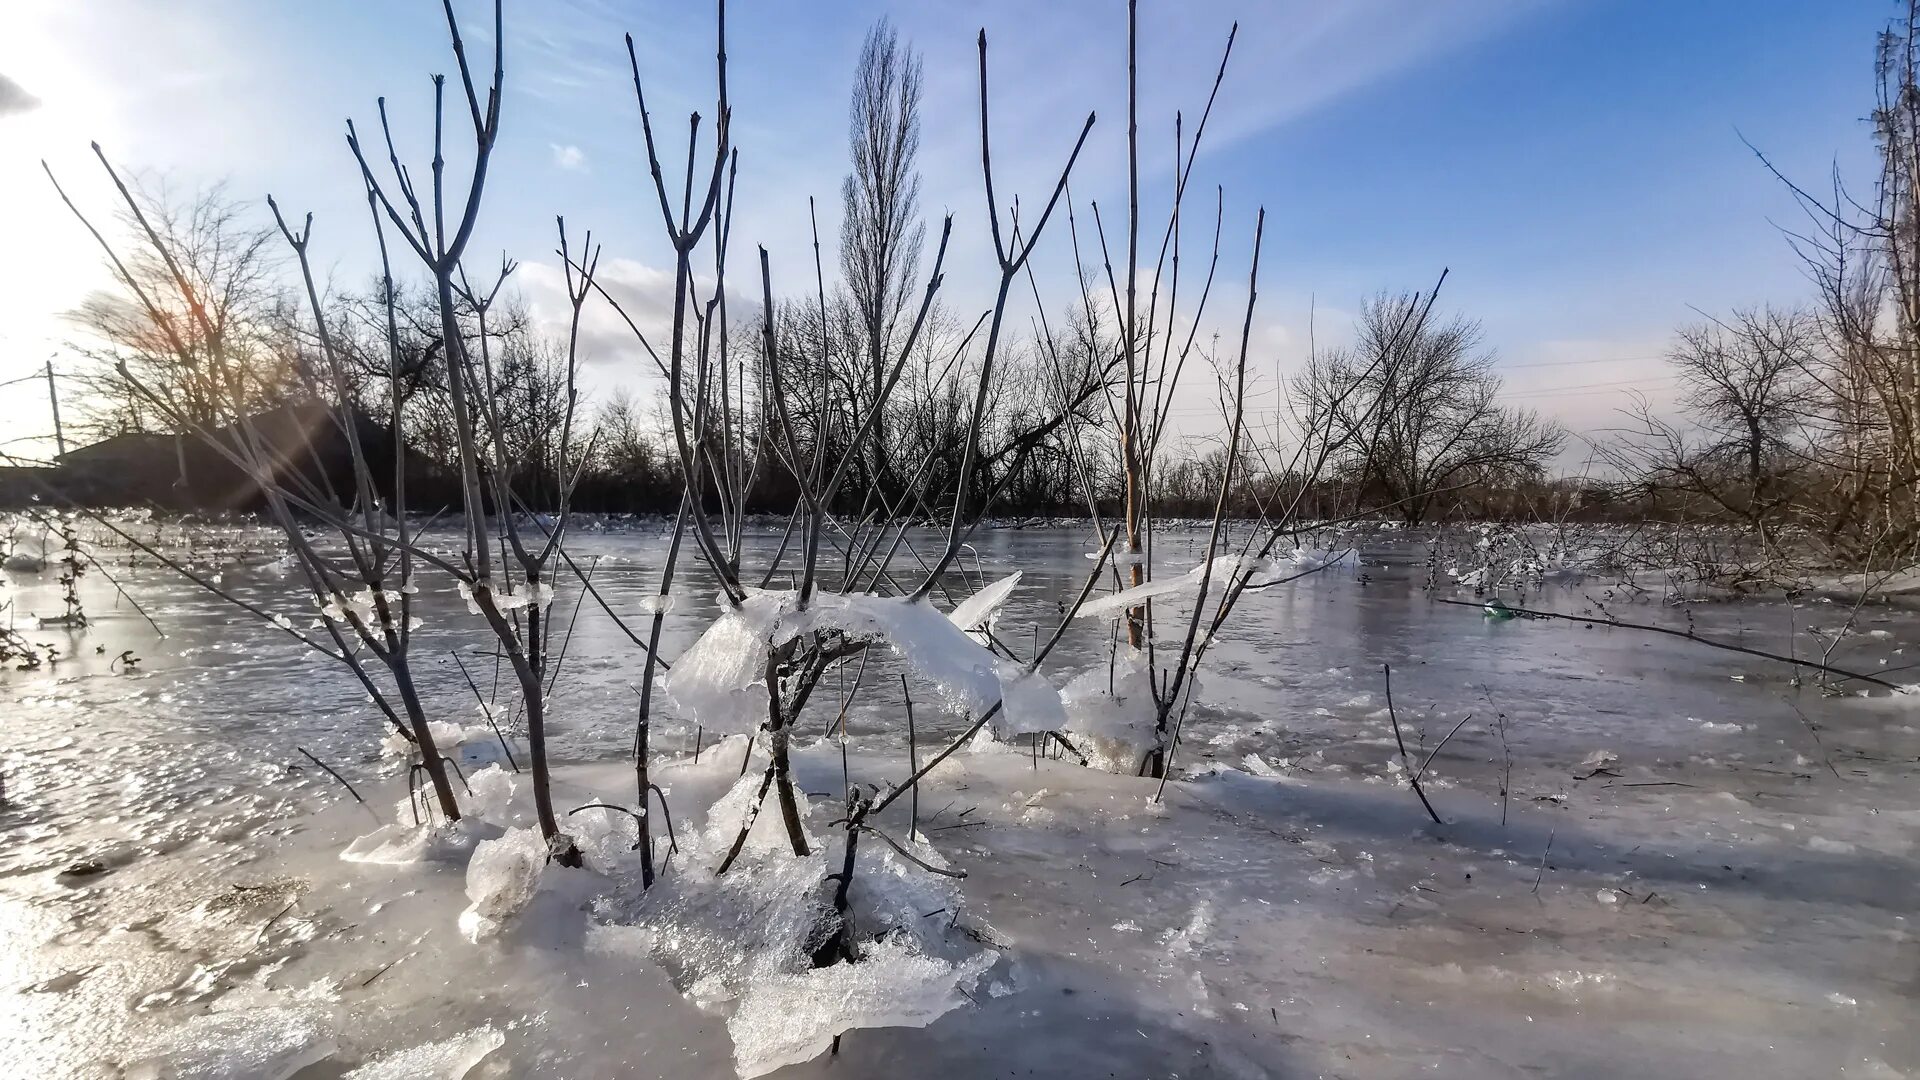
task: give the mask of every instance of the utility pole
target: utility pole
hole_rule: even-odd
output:
[[[62,457],[66,452],[66,448],[60,416],[54,368],[51,359],[46,364],[46,375],[57,446],[57,454]]]

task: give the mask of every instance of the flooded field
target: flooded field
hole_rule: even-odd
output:
[[[1910,919],[1920,875],[1920,704],[1849,680],[1831,688],[1780,663],[1647,633],[1562,621],[1497,619],[1434,599],[1482,600],[1445,571],[1472,540],[1388,530],[1319,541],[1360,559],[1245,598],[1208,659],[1163,805],[1151,781],[1094,772],[1017,746],[959,754],[920,795],[932,843],[966,878],[967,911],[996,956],[964,1006],[923,1027],[864,1030],[786,1075],[1458,1077],[1903,1077],[1920,1070],[1920,960]],[[1,615],[60,658],[35,670],[0,672],[0,1059],[19,1077],[148,1075],[336,1077],[390,1052],[488,1030],[415,1075],[507,1076],[733,1076],[725,1014],[698,1008],[643,956],[581,944],[586,880],[544,896],[539,932],[472,945],[456,932],[461,865],[376,866],[338,860],[348,841],[405,812],[404,769],[382,754],[383,725],[349,677],[286,636],[141,557],[106,548],[82,582],[88,627],[26,629],[63,606],[54,571],[8,573]],[[1512,604],[1656,623],[1902,682],[1920,677],[1920,615],[1809,596],[1685,604],[1667,583],[1606,575],[1522,576]],[[568,580],[553,608],[565,649],[549,735],[568,798],[627,797],[639,650]],[[983,529],[952,582],[954,598],[1018,570],[1023,576],[995,631],[1018,649],[1050,632],[1091,566],[1086,532]],[[508,694],[483,628],[453,590],[426,583],[414,651],[432,717],[480,724],[475,692]],[[160,539],[237,595],[303,625],[316,617],[263,534],[174,529]],[[581,533],[569,549],[614,611],[633,614],[656,583],[664,530],[644,525]],[[884,662],[848,711],[848,771],[879,783],[905,774],[899,682]],[[740,762],[716,763],[711,740],[670,716],[654,730],[657,755],[703,757],[662,771],[675,816],[691,831]],[[821,703],[803,718],[798,769],[808,793],[838,790],[843,757],[825,734],[838,709]],[[1111,629],[1097,618],[1069,635],[1044,669],[1055,685],[1108,664]],[[688,646],[716,609],[698,573],[667,619],[666,657]],[[1387,665],[1403,739],[1442,824],[1433,823],[1408,786],[1385,699]],[[922,747],[961,731],[964,719],[918,701]],[[1163,540],[1156,565],[1178,573],[1200,557],[1201,537]],[[265,1057],[182,1056],[181,1041]],[[461,746],[473,768],[500,756],[478,739]],[[362,808],[306,754],[361,789]]]

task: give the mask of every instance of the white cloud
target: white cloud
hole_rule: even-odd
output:
[[[587,171],[586,155],[577,145],[550,144],[554,165],[562,170],[582,172]]]
[[[41,102],[17,82],[0,72],[0,116],[29,111],[39,106]]]

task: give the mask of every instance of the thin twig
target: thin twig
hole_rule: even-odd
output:
[[[345,788],[353,798],[372,814],[372,809],[349,782],[337,772],[316,757],[304,748],[296,747],[299,752],[309,760],[322,769]],[[376,821],[379,815],[374,814]]]
[[[1728,651],[1750,655],[1866,682],[1897,692],[1906,692],[1900,685],[1871,675],[1844,670],[1827,664],[1704,637],[1693,631],[1625,621],[1607,616],[1588,616],[1510,606],[1506,609],[1518,615],[1608,626],[1666,635]],[[1436,598],[1437,603],[1463,607],[1484,608],[1485,603]]]
[[[1426,757],[1414,775],[1415,780],[1422,776],[1435,757],[1451,738],[1471,719],[1473,714],[1469,713],[1460,720],[1446,737],[1442,739]]]
[[[1445,824],[1432,806],[1419,782],[1419,776],[1413,769],[1398,720],[1392,697],[1390,664],[1383,664],[1386,698],[1389,714],[1403,766],[1408,772],[1412,789],[1435,823],[1441,825]]]

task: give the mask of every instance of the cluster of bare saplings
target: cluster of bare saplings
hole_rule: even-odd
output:
[[[382,104],[377,133],[347,126],[377,244],[371,349],[323,298],[308,256],[315,225],[267,200],[305,305],[293,356],[277,344],[297,316],[275,301],[273,320],[253,318],[230,285],[265,279],[264,239],[235,250],[181,242],[196,229],[155,210],[95,147],[118,192],[132,242],[117,241],[68,200],[104,253],[124,294],[98,306],[125,409],[195,437],[257,485],[303,589],[324,616],[308,628],[269,611],[105,514],[94,521],[148,556],[347,670],[411,749],[411,772],[444,820],[462,816],[461,782],[435,735],[415,679],[416,595],[454,584],[491,633],[517,687],[538,826],[555,864],[580,865],[549,782],[548,711],[560,673],[551,605],[556,585],[574,580],[631,642],[639,670],[632,809],[647,886],[655,880],[650,740],[669,594],[696,575],[724,597],[722,616],[748,628],[746,665],[765,695],[754,744],[765,771],[740,837],[771,799],[796,855],[808,854],[790,771],[790,735],[824,678],[862,672],[869,653],[905,635],[966,586],[957,561],[973,532],[1046,454],[1061,459],[1100,540],[1099,556],[1056,631],[1024,652],[981,632],[1005,688],[1031,678],[1104,581],[1100,609],[1117,613],[1116,658],[1145,690],[1144,738],[1119,767],[1163,780],[1171,771],[1197,668],[1243,596],[1290,581],[1271,556],[1295,534],[1328,469],[1385,460],[1407,441],[1400,401],[1434,355],[1433,291],[1376,305],[1366,346],[1327,364],[1299,391],[1293,432],[1253,430],[1246,410],[1264,211],[1246,216],[1252,245],[1243,298],[1215,300],[1227,201],[1217,188],[1195,227],[1189,185],[1233,48],[1230,34],[1199,119],[1174,123],[1180,153],[1169,205],[1150,217],[1141,205],[1131,8],[1125,221],[1097,204],[1076,207],[1069,186],[1096,118],[1089,112],[1041,197],[1023,204],[995,187],[987,36],[979,36],[979,162],[996,283],[991,305],[952,341],[937,332],[953,217],[941,221],[929,266],[922,267],[911,169],[917,129],[919,63],[884,26],[869,38],[854,101],[855,176],[846,183],[845,292],[830,302],[817,249],[786,261],[807,282],[785,303],[775,293],[775,252],[757,250],[758,312],[729,312],[738,157],[728,90],[725,7],[719,5],[714,119],[689,118],[683,175],[670,176],[631,39],[632,88],[675,285],[664,341],[625,320],[666,391],[661,406],[677,494],[654,602],[624,616],[604,601],[567,551],[576,502],[605,430],[580,415],[581,321],[590,304],[619,305],[598,279],[602,247],[558,221],[556,248],[571,309],[566,339],[537,365],[558,388],[522,395],[527,358],[503,351],[511,261],[477,279],[468,258],[500,132],[506,41],[496,1],[490,67],[475,69],[450,0],[444,6],[458,79],[436,78],[430,165],[411,169]],[[1179,384],[1205,369],[1218,382],[1222,430],[1199,563],[1169,571],[1155,564],[1156,494],[1179,463],[1168,421]],[[1021,731],[1072,748],[1049,711],[1015,706],[1012,693],[974,700],[965,730],[884,789],[846,792],[846,854],[833,907],[844,912],[857,836],[983,728],[1020,711]],[[364,429],[407,430],[417,414],[443,429],[457,503],[449,509],[417,499],[407,438],[376,464]],[[291,394],[322,409],[352,458],[344,480],[257,424],[260,407]],[[922,452],[899,432],[930,402],[950,413],[951,456]],[[1030,258],[1042,242],[1070,244],[1076,267],[1065,296],[1052,296]],[[776,549],[752,566],[743,539],[769,504],[786,518]],[[1009,314],[1022,296],[1032,298],[1034,337],[1018,350]],[[1233,344],[1205,341],[1199,328],[1226,302]],[[819,963],[856,958],[850,922],[843,922]],[[462,532],[457,549],[429,535],[441,513]],[[1016,380],[1041,389],[1018,409],[1003,407]],[[546,448],[525,452],[528,400]],[[1425,464],[1395,477],[1424,489],[1436,476]],[[469,135],[458,171],[447,154],[456,129]],[[1072,325],[1056,334],[1045,313],[1058,305]],[[1527,420],[1520,438],[1557,438]],[[1204,273],[1189,268],[1197,230]],[[1177,586],[1180,605],[1153,604]]]

